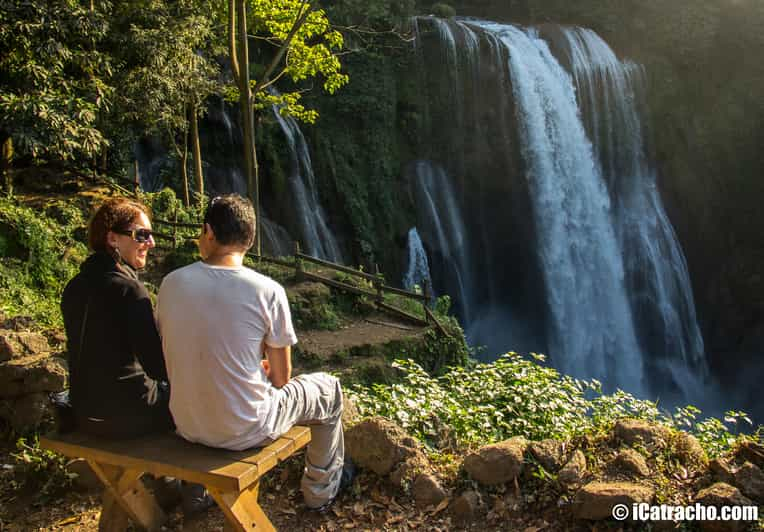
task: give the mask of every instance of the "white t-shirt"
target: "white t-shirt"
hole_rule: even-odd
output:
[[[245,267],[236,268],[211,266],[200,261],[168,274],[161,284],[157,306],[158,321],[170,384],[170,408],[179,434],[187,440],[215,447],[239,450],[258,445],[263,439],[274,437],[268,414],[272,412],[274,390],[261,365],[264,344],[273,347],[285,347],[297,343],[284,288],[271,279]]]

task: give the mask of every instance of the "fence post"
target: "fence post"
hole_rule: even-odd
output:
[[[301,281],[303,278],[303,264],[300,255],[301,253],[299,241],[295,241],[295,276],[298,281]]]
[[[374,285],[377,294],[376,299],[377,303],[384,303],[383,291],[382,286],[384,282],[384,278],[380,271],[379,265],[375,263],[375,278]]]
[[[427,279],[422,279],[422,285],[423,293],[424,297],[423,304],[425,316],[425,320],[429,323],[429,313],[427,312],[429,304],[430,298],[430,290],[429,285]]]

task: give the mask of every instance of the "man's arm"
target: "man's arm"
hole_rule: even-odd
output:
[[[290,381],[292,369],[291,354],[291,347],[289,346],[278,348],[265,345],[265,355],[267,358],[267,364],[264,364],[268,378],[275,387],[280,388]]]

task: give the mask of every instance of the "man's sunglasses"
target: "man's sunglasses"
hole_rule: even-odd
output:
[[[133,240],[139,243],[145,243],[150,241],[153,235],[152,230],[144,228],[138,228],[140,229],[135,229],[123,231],[113,231],[116,233],[132,237]]]

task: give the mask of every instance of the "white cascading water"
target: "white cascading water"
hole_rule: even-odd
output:
[[[469,321],[471,305],[470,281],[472,277],[468,260],[469,256],[467,245],[467,231],[451,183],[443,168],[424,160],[417,160],[415,164],[416,186],[420,208],[418,225],[433,243],[432,249],[437,249],[444,264],[444,269],[456,287],[458,302],[464,321]]]
[[[640,95],[645,93],[644,69],[633,63],[619,60],[607,44],[593,31],[580,28],[563,28],[563,34],[567,42],[574,79],[592,138],[615,201],[614,214],[617,231],[623,250],[628,290],[643,349],[651,355],[656,363],[672,374],[673,383],[690,396],[698,396],[697,390],[686,389],[694,382],[708,374],[701,333],[698,327],[687,265],[675,234],[663,207],[656,184],[655,171],[651,165],[644,142],[645,137],[637,103]]]
[[[305,247],[304,253],[334,262],[342,263],[344,258],[333,234],[327,225],[325,213],[319,202],[311,160],[307,143],[297,123],[294,118],[281,116],[277,107],[273,106],[273,113],[286,137],[289,146],[291,167],[289,181],[294,197],[294,202],[302,238],[302,243]]]
[[[294,251],[293,241],[286,229],[276,223],[261,215],[261,221],[262,243],[265,254],[276,257],[280,257],[292,255]]]
[[[497,36],[508,50],[512,95],[516,102],[518,128],[532,198],[538,249],[542,266],[549,312],[548,337],[552,357],[563,372],[578,376],[601,378],[609,387],[624,387],[636,393],[643,393],[643,357],[636,336],[625,280],[621,248],[615,231],[609,194],[578,109],[573,81],[552,54],[548,46],[533,29],[522,30],[513,26],[489,22],[472,21],[476,25]]]
[[[403,288],[410,290],[416,286],[423,287],[424,282],[431,286],[430,270],[426,252],[416,227],[412,227],[408,233],[408,240],[407,244],[408,252],[408,260],[407,269],[403,278]]]

